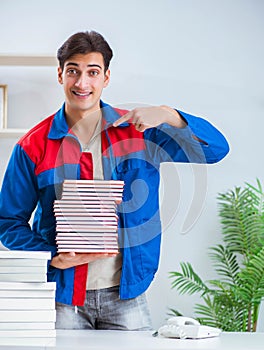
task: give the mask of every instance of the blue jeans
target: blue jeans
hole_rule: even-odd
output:
[[[151,320],[146,297],[144,293],[134,299],[122,300],[119,297],[119,286],[109,288],[96,290],[88,290],[86,293],[86,298],[84,306],[75,307],[59,303],[56,303],[56,329],[84,329],[127,330],[152,330]]]

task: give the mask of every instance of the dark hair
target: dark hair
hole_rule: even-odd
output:
[[[92,52],[98,52],[102,54],[104,61],[105,71],[108,69],[113,53],[111,48],[102,35],[94,31],[87,31],[85,32],[79,32],[74,34],[67,39],[62,46],[58,49],[57,54],[57,58],[59,62],[60,67],[63,71],[64,65],[66,60],[77,54],[86,54]]]

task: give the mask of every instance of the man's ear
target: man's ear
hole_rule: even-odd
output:
[[[57,72],[58,70],[58,82],[61,84],[63,84],[62,73],[63,73],[61,67],[58,67]]]
[[[110,69],[109,69],[105,72],[104,83],[104,87],[107,87],[109,83],[110,79]]]

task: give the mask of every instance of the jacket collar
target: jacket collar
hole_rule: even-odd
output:
[[[100,107],[102,110],[102,114],[103,118],[105,121],[105,128],[112,126],[113,122],[120,118],[121,116],[113,107],[107,104],[102,101],[100,101]],[[125,122],[121,124],[117,127],[125,127],[129,126],[129,123]]]
[[[60,110],[55,114],[51,127],[48,137],[50,139],[59,139],[64,137],[70,134],[70,131],[68,125],[66,121],[65,112],[65,103],[64,103]],[[110,127],[113,123],[116,120],[121,117],[118,113],[114,108],[107,104],[102,101],[100,101],[100,107],[102,110],[102,116],[105,121],[104,126],[105,129]],[[129,126],[129,123],[125,122],[121,124],[117,127],[125,127]]]

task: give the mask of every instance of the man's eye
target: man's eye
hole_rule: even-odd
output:
[[[76,69],[68,69],[67,72],[68,75],[77,75],[77,73],[78,73]]]
[[[98,71],[94,70],[95,71],[90,71],[89,75],[90,74],[92,76],[96,76],[100,73]]]

